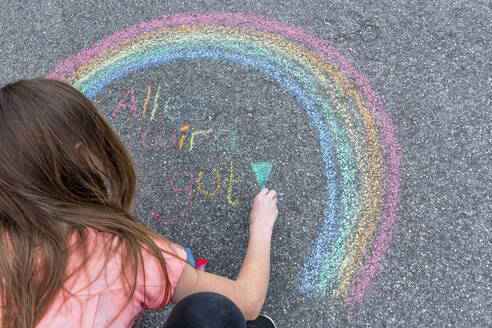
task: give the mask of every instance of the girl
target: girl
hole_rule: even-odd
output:
[[[238,277],[235,281],[209,273],[197,271],[186,262],[186,251],[147,228],[130,214],[135,195],[136,179],[132,160],[121,141],[87,98],[67,84],[56,80],[34,79],[8,84],[0,89],[0,296],[0,323],[3,328],[59,327],[130,327],[143,308],[159,309],[169,302],[178,303],[164,327],[246,327],[245,321],[257,318],[265,298],[269,279],[271,233],[278,214],[275,191],[264,189],[255,197],[250,216],[248,249]],[[264,317],[247,324],[251,327],[259,327],[268,320]],[[274,327],[271,322],[264,327]]]

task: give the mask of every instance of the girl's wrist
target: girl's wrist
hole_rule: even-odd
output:
[[[265,225],[259,226],[251,225],[249,229],[249,234],[251,240],[251,238],[260,239],[271,239],[273,227],[263,226]]]

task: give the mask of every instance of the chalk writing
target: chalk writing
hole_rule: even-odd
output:
[[[196,149],[198,136],[203,135],[202,139],[205,139],[201,143],[205,142],[207,135],[210,134],[214,137],[208,137],[209,142],[218,149],[222,150],[229,151],[235,154],[239,154],[238,145],[237,129],[233,130],[219,129],[213,134],[214,130],[213,129],[193,131],[191,125],[187,125],[180,127],[178,131],[179,137],[175,133],[170,136],[170,142],[163,147],[162,143],[164,131],[161,131],[155,143],[152,146],[147,143],[148,130],[142,134],[141,141],[142,146],[147,149],[152,149],[157,144],[162,149],[170,149],[179,139],[179,142],[176,148],[181,150],[186,142],[187,133],[191,132],[188,142],[189,146],[185,148],[189,151]],[[229,138],[229,142],[225,141]]]
[[[184,172],[174,175],[171,181],[171,188],[174,193],[186,193],[186,198],[183,210],[179,216],[173,219],[165,219],[158,215],[154,209],[152,215],[158,221],[162,223],[167,224],[173,223],[183,219],[189,209],[192,195],[193,191],[194,175],[192,172]],[[230,162],[230,167],[229,178],[227,179],[228,187],[228,191],[226,196],[228,203],[234,206],[238,204],[239,200],[240,199],[232,200],[232,185],[240,181],[234,178],[234,167],[232,159]],[[197,182],[197,189],[199,192],[211,197],[213,197],[220,189],[221,184],[221,180],[220,171],[217,171],[217,184],[216,189],[212,192],[208,192],[202,189],[201,182],[204,173],[200,170]],[[175,186],[176,180],[181,177],[188,177],[189,179],[186,188],[181,189]]]
[[[229,186],[228,190],[227,199],[230,204],[234,206],[237,205],[238,201],[239,200],[233,201],[232,198],[232,185],[233,183],[237,183],[240,181],[238,180],[233,179],[234,174],[233,173],[233,161],[231,161],[230,164],[230,174],[228,182]]]
[[[180,120],[193,121],[206,119],[205,118],[209,109],[204,106],[205,98],[198,96],[190,97],[185,103],[180,96],[168,96],[162,107],[162,112],[164,117],[172,121]],[[121,108],[127,109],[131,110],[133,118],[137,118],[137,99],[136,101],[134,86],[129,89],[120,100],[111,115],[113,118],[119,113]],[[154,120],[159,109],[159,103],[161,99],[161,87],[159,83],[156,93],[155,92],[150,120]],[[147,88],[146,96],[142,107],[141,118],[145,118],[152,92],[152,87],[150,84]]]
[[[239,153],[239,150],[237,146],[237,117],[235,120],[234,126],[234,130],[224,129],[220,129],[215,136],[213,140],[212,144],[216,147],[223,150],[232,150],[232,149],[236,151],[236,153]],[[230,138],[230,142],[229,145],[223,144],[224,138],[221,138],[221,136],[227,134],[228,134]]]
[[[205,118],[207,113],[207,108],[199,104],[194,104],[193,102],[198,100],[203,101],[205,100],[201,97],[192,97],[186,105],[190,108],[191,112],[189,115],[185,115],[183,108],[185,108],[185,103],[181,99],[181,97],[178,96],[174,97],[169,97],[165,103],[164,108],[164,112],[165,116],[171,120],[176,120],[180,119],[185,120],[201,120]],[[199,114],[196,113],[199,112]]]
[[[217,171],[217,186],[214,192],[208,192],[201,189],[201,187],[200,182],[203,176],[203,172],[201,171],[200,171],[198,180],[197,181],[197,189],[201,192],[209,196],[214,196],[220,188],[221,181],[220,177],[220,173],[221,172]]]
[[[115,117],[118,112],[119,112],[120,108],[130,109],[132,112],[132,116],[136,118],[137,116],[136,110],[136,106],[133,85],[120,101],[116,107],[112,114],[112,117]],[[131,103],[129,104],[125,104],[126,98],[131,95]]]
[[[173,148],[181,151],[186,143],[188,143],[187,150],[192,152],[198,144],[202,144],[205,140],[217,149],[239,155],[238,138],[238,119],[234,118],[234,128],[204,129],[194,130],[190,124],[183,125],[174,132],[167,136],[164,131],[160,131],[159,135],[153,142],[149,141],[149,130],[142,133],[141,144],[146,150],[157,149],[165,150]],[[205,99],[201,97],[191,97],[185,103],[180,96],[169,96],[166,100],[162,109],[163,117],[171,121],[191,121],[203,119],[209,110],[204,106]],[[168,219],[163,218],[152,209],[152,216],[158,221],[164,224],[174,223],[184,218],[189,209],[193,192],[194,174],[190,172],[184,172],[174,176],[171,180],[171,188],[174,193],[186,193],[186,198],[183,209],[176,218]],[[129,109],[133,118],[137,118],[137,102],[134,86],[131,86],[119,101],[111,115],[114,119],[122,109]],[[234,176],[234,164],[231,159],[229,175],[226,181],[228,185],[226,199],[231,206],[235,206],[239,203],[239,199],[233,199],[233,185],[241,182]],[[210,197],[215,196],[220,189],[221,183],[221,172],[217,171],[217,182],[215,190],[207,191],[202,188],[203,171],[200,171],[196,183],[199,192]],[[150,117],[150,121],[155,119],[160,107],[161,88],[159,84],[154,96],[153,105]],[[140,117],[144,120],[152,94],[152,85],[148,85]],[[176,179],[182,177],[189,177],[187,188],[180,189],[175,186]],[[202,141],[198,142],[199,136]]]
[[[180,220],[184,218],[184,217],[188,211],[192,194],[192,188],[194,180],[194,175],[190,172],[184,172],[174,176],[171,181],[171,189],[176,193],[186,193],[187,197],[186,198],[185,205],[180,215],[173,219],[167,220],[162,218],[153,210],[153,217],[158,221],[165,224],[169,224]],[[183,176],[190,177],[186,188],[182,189],[175,187],[175,183],[176,179]]]
[[[182,149],[183,144],[184,140],[184,132],[188,130],[189,129],[189,125],[187,125],[180,128],[180,129],[182,133],[180,140],[179,147],[179,149]]]
[[[155,116],[155,114],[157,110],[158,103],[160,92],[160,85],[158,85],[158,88],[156,94],[154,98],[154,103],[152,112],[151,117],[150,119],[153,120]]]
[[[202,130],[194,131],[191,135],[190,143],[189,148],[190,152],[193,149],[194,141],[195,136],[200,135],[211,133],[214,130],[210,129],[208,130]]]
[[[176,136],[175,134],[171,136],[171,142],[165,145],[162,144],[162,138],[163,132],[161,132],[158,139],[157,140],[156,144],[150,146],[146,144],[146,140],[147,132],[144,132],[142,136],[142,144],[145,148],[150,149],[157,145],[159,147],[165,149],[167,149],[173,146],[176,142]]]
[[[151,93],[151,86],[149,85],[147,90],[147,94],[144,104],[142,112],[142,118],[146,117],[145,116],[145,115],[147,108]]]

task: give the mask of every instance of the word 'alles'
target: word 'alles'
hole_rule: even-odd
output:
[[[237,144],[237,120],[235,118],[234,129],[220,129],[216,131],[209,129],[192,131],[189,125],[185,125],[180,128],[178,132],[179,136],[175,133],[169,137],[163,138],[163,131],[159,135],[152,143],[148,141],[148,132],[143,133],[141,139],[141,145],[147,149],[156,148],[164,149],[177,148],[181,150],[185,144],[185,139],[188,133],[189,137],[186,143],[186,147],[190,152],[197,143],[198,136],[202,139],[206,138],[210,140],[212,145],[218,149],[225,150],[234,151],[239,154],[239,150]],[[206,117],[207,109],[203,104],[204,99],[200,97],[193,97],[185,103],[180,96],[175,97],[169,97],[164,104],[163,109],[164,116],[172,121],[179,120],[202,120]],[[134,118],[138,118],[137,108],[133,85],[129,91],[125,94],[116,107],[111,115],[114,118],[122,108],[130,110]],[[160,85],[154,97],[150,120],[154,120],[158,108],[160,89]],[[149,107],[149,103],[152,87],[148,86],[146,98],[140,116],[144,118]],[[230,141],[227,142],[227,136]]]
[[[165,117],[173,121],[182,119],[191,120],[201,120],[206,119],[207,109],[203,104],[204,99],[201,97],[192,97],[186,103],[182,101],[181,97],[178,96],[174,97],[169,97],[164,104],[163,111]],[[135,98],[134,87],[132,86],[119,102],[112,114],[112,118],[118,113],[121,108],[127,109],[131,111],[134,118],[142,117],[140,118],[145,118],[149,105],[152,87],[148,86],[146,98],[143,105],[140,116],[137,112],[137,107]],[[154,96],[152,107],[150,115],[150,120],[154,120],[159,107],[160,91],[160,86],[159,86]]]
[[[157,214],[155,210],[153,210],[153,217],[158,221],[165,224],[168,224],[176,222],[184,218],[189,208],[195,180],[195,175],[191,172],[183,172],[175,175],[171,180],[171,188],[174,193],[182,193],[186,194],[186,199],[183,210],[181,212],[178,217],[170,219],[163,218]],[[238,183],[240,181],[234,178],[234,171],[233,160],[230,163],[230,173],[226,183],[228,184],[227,201],[233,206],[237,205],[239,199],[233,200],[232,197],[232,188],[234,183]],[[221,178],[220,171],[216,172],[217,180],[217,184],[214,190],[207,191],[202,189],[201,182],[204,173],[200,171],[197,181],[197,189],[199,192],[211,197],[215,195],[220,189],[222,183]],[[175,186],[177,178],[186,177],[188,181],[185,188],[180,188]]]

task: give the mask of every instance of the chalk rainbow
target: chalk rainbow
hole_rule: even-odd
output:
[[[299,278],[299,291],[319,297],[326,296],[345,299],[349,304],[360,303],[382,269],[382,261],[392,239],[399,197],[401,152],[390,118],[379,96],[358,69],[333,46],[299,28],[250,14],[216,13],[206,14],[191,13],[172,15],[134,25],[104,39],[60,63],[47,77],[66,80],[92,100],[107,85],[132,73],[152,67],[174,63],[178,60],[205,59],[249,67],[269,76],[294,97],[310,119],[318,137],[326,182],[324,212],[320,213],[321,227]]]

